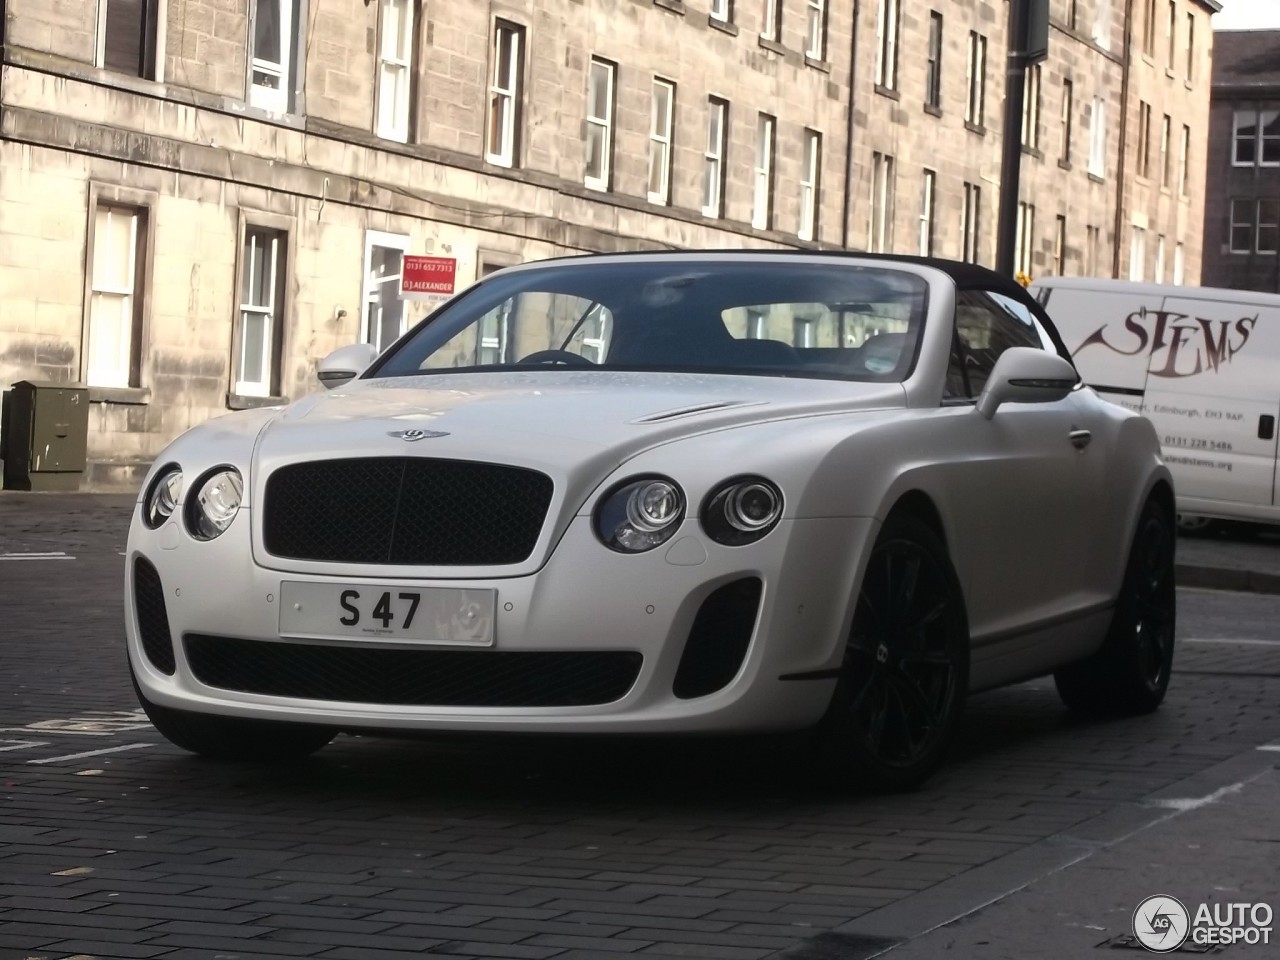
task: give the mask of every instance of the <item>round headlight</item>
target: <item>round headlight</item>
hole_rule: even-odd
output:
[[[716,542],[730,546],[744,545],[756,541],[766,535],[776,526],[783,512],[783,496],[775,484],[761,477],[740,477],[727,481],[713,490],[704,503],[701,513],[701,522],[706,533]]]
[[[176,465],[170,465],[160,472],[149,488],[144,500],[143,511],[144,521],[149,528],[156,529],[163,525],[172,515],[176,508],[182,491],[183,476],[180,468]]]
[[[674,482],[658,476],[627,481],[602,498],[596,512],[595,523],[597,535],[606,546],[623,553],[639,553],[655,548],[668,540],[675,533],[683,519],[685,503],[683,494]]]
[[[198,540],[211,540],[222,534],[229,527],[239,510],[243,491],[243,481],[239,472],[233,468],[223,467],[209,473],[195,487],[196,495],[188,501],[186,510],[189,532]]]

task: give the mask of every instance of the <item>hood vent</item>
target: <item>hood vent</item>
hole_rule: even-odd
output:
[[[629,422],[636,424],[647,424],[664,422],[698,414],[736,407],[761,404],[765,401],[726,400],[728,401],[717,401],[682,407],[643,416]]]

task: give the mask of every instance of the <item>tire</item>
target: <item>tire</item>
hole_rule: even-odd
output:
[[[1104,644],[1095,655],[1055,672],[1055,681],[1060,697],[1069,708],[1085,715],[1106,716],[1142,715],[1158,709],[1166,694],[1172,670],[1176,626],[1175,539],[1174,520],[1168,509],[1154,500],[1148,500],[1140,516],[1118,600]]]
[[[819,756],[823,777],[839,786],[892,793],[912,789],[927,780],[941,765],[953,739],[964,705],[969,675],[969,634],[962,592],[951,561],[939,537],[924,523],[906,514],[890,516],[876,540],[860,587],[839,681],[819,730]]]
[[[338,732],[334,729],[306,724],[253,720],[187,711],[154,704],[144,697],[131,668],[130,673],[136,695],[148,718],[159,733],[176,746],[195,754],[213,759],[230,761],[277,762],[301,759],[317,751],[329,743]]]
[[[1177,531],[1180,536],[1189,537],[1206,537],[1217,533],[1221,528],[1220,522],[1211,518],[1197,515],[1183,514],[1177,514]]]

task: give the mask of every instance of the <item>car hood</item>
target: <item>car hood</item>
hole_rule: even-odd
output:
[[[905,404],[903,387],[895,384],[768,377],[651,373],[551,371],[524,373],[451,374],[366,380],[306,398],[281,411],[260,437],[258,454],[276,462],[336,455],[403,455],[477,457],[561,472],[569,464],[602,456],[616,463],[648,447],[691,434],[778,419],[901,407]]]

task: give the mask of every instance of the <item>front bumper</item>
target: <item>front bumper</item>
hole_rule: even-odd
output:
[[[799,729],[817,722],[829,701],[852,610],[853,590],[874,534],[873,520],[857,518],[783,521],[767,538],[749,547],[727,548],[706,539],[693,519],[664,547],[638,556],[617,555],[597,542],[587,517],[575,517],[546,563],[532,574],[515,577],[439,579],[373,577],[316,575],[273,569],[253,561],[250,542],[253,514],[245,507],[226,533],[212,542],[195,542],[173,521],[154,531],[134,520],[127,549],[125,620],[129,658],[145,699],[161,706],[240,717],[318,723],[354,730],[687,733],[765,732]],[[280,639],[278,602],[282,580],[488,588],[498,591],[494,646],[467,652],[470,662],[436,661],[465,679],[508,653],[639,654],[639,670],[620,696],[588,704],[497,706],[459,702],[456,690],[448,703],[374,702],[327,693],[323,696],[280,695],[212,685],[189,655],[188,643],[198,636],[228,639],[224,654],[249,651],[296,654],[317,650],[337,664],[376,659],[402,664],[420,661],[431,676],[431,660],[416,655],[457,648],[388,642]],[[707,613],[708,599],[730,585],[755,578],[760,584],[758,607],[746,624],[745,648],[730,679],[712,692],[693,696],[678,682],[691,633],[716,628],[724,609]],[[156,595],[171,642],[171,663],[155,664]],[[150,593],[138,590],[139,559],[151,564],[159,576]],[[151,625],[151,657],[143,648],[139,616]],[[377,649],[392,657],[365,657]]]

